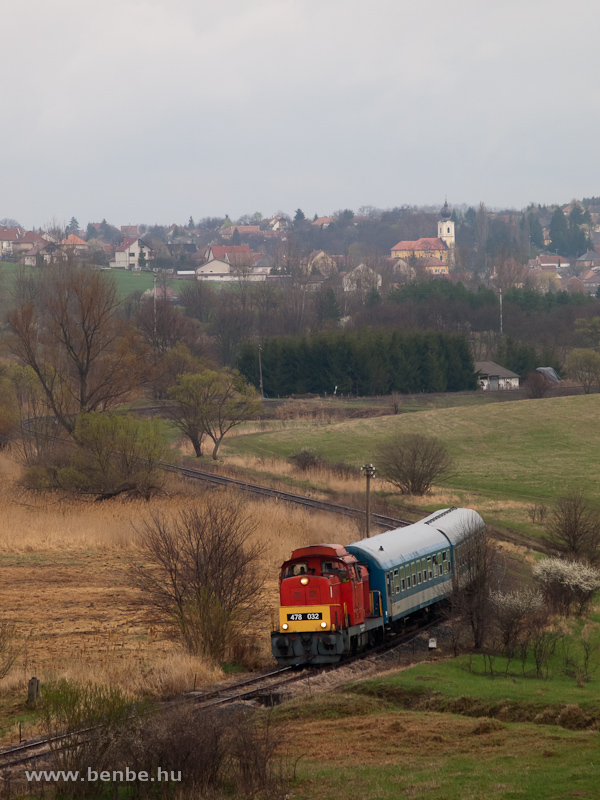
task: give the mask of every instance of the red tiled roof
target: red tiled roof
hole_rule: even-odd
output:
[[[415,241],[399,241],[392,249],[392,251],[397,250],[448,250],[447,245],[439,238],[421,238]]]
[[[221,259],[226,256],[245,253],[246,254],[251,254],[250,245],[239,245],[235,246],[221,245],[216,245],[211,247],[213,258],[217,259]]]
[[[9,227],[0,227],[0,240],[7,241],[17,241],[19,237],[24,231],[24,229],[17,227],[7,228]]]
[[[121,245],[116,248],[115,252],[119,251],[120,252],[127,250],[132,244],[136,242],[139,237],[126,237]]]
[[[237,229],[238,233],[243,234],[260,233],[260,225],[245,225],[247,226],[239,225],[235,225],[227,228],[223,233],[228,235],[230,231],[233,236],[233,232]]]
[[[70,234],[69,237],[62,242],[63,245],[82,245],[87,246],[87,242],[86,242],[74,234]]]
[[[32,231],[28,231],[18,238],[17,243],[29,243],[34,244],[42,242],[42,243],[46,243],[46,240],[39,234]]]
[[[312,225],[319,226],[321,226],[325,224],[330,224],[334,221],[332,217],[320,217],[318,218],[312,222]]]

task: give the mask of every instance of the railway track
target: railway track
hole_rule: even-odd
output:
[[[173,703],[193,703],[200,710],[260,699],[263,705],[275,705],[278,701],[283,689],[291,684],[364,660],[376,658],[394,652],[397,648],[409,643],[437,623],[436,619],[416,629],[398,634],[384,644],[335,664],[298,670],[291,667],[284,667],[225,686],[221,686],[205,691],[190,691],[159,704],[159,709],[166,708]],[[53,749],[60,748],[60,742],[65,747],[72,746],[72,740],[82,741],[86,734],[94,731],[96,727],[89,727],[79,730],[46,738],[40,738],[5,748],[0,750],[0,779],[10,780],[11,772],[16,768],[32,762],[44,763]]]
[[[338,514],[355,518],[365,518],[366,512],[362,510],[310,497],[258,485],[227,477],[210,472],[184,467],[175,466],[161,461],[160,465],[163,470],[178,474],[187,478],[221,486],[228,486],[266,498],[302,506],[312,510]],[[398,527],[402,527],[413,524],[409,521],[374,513],[370,513],[371,522],[388,530]]]

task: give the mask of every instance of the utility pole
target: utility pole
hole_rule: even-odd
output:
[[[364,472],[366,479],[366,537],[370,538],[370,479],[375,477],[375,467],[370,463],[362,466],[360,471]]]
[[[157,346],[157,293],[156,274],[154,274],[153,279],[153,329],[155,346]]]
[[[502,293],[502,289],[503,288],[499,287],[499,292],[500,314],[500,336],[504,335],[503,334],[503,306]]]
[[[261,399],[265,400],[264,399],[263,379],[262,372],[262,361],[261,359],[262,347],[259,343],[258,348],[259,372],[259,377],[260,391]]]

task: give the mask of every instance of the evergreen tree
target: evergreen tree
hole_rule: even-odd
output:
[[[306,218],[304,212],[299,207],[295,212],[294,221],[295,223],[299,223],[304,222]]]
[[[544,246],[543,228],[538,219],[531,211],[528,216],[529,226],[530,243],[537,248],[543,248]]]
[[[366,296],[365,301],[365,306],[370,307],[380,304],[382,300],[381,296],[375,286],[372,286],[369,290]]]
[[[550,229],[551,249],[555,251],[559,254],[565,256],[569,254],[569,230],[567,220],[561,208],[557,208],[552,217],[550,224]]]
[[[233,232],[232,239],[231,238],[232,245],[236,246],[240,246],[241,244],[241,237],[239,233],[238,228],[236,227]]]
[[[68,236],[72,234],[78,234],[79,230],[79,224],[75,217],[72,217],[68,225],[66,226],[65,231],[66,235]]]

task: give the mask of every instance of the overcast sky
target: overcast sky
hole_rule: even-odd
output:
[[[3,37],[0,58],[2,81],[0,217],[14,217],[27,227],[77,218],[81,226],[105,218],[113,224],[187,222],[189,217],[239,215],[260,210],[265,216],[301,207],[308,216],[368,205],[384,208],[407,204],[476,204],[483,200],[490,207],[522,207],[530,202],[551,203],[600,194],[600,163],[597,158],[600,111],[596,39],[600,6],[595,0],[503,0],[494,3],[473,0],[143,0],[1,0]]]

